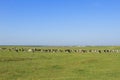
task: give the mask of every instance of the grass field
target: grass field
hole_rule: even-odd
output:
[[[27,53],[19,53],[13,52],[1,51],[0,54],[0,80],[120,80],[120,54],[118,53],[106,53],[108,54],[103,53],[99,54],[93,53],[86,53],[82,54],[76,53],[69,53],[71,54],[65,53],[31,53],[33,52]],[[93,48],[100,49],[108,48],[106,47],[95,47]],[[115,49],[113,48],[119,49],[120,47],[109,47],[111,49]],[[86,49],[89,49],[89,47],[86,47]],[[84,48],[83,46],[82,48]]]

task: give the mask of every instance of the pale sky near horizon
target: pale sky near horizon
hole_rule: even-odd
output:
[[[120,0],[0,0],[0,45],[120,45]]]

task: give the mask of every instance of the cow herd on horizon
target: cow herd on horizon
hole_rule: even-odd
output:
[[[90,50],[84,49],[49,49],[35,48],[0,48],[0,51],[7,51],[12,52],[13,51],[18,53],[21,52],[30,52],[34,53],[37,52],[50,53],[63,53],[61,52],[68,53],[120,53],[120,50],[113,49],[115,50],[107,49],[102,50],[96,49],[88,49]]]

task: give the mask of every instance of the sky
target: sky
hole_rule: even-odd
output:
[[[0,45],[73,45],[79,45],[77,46],[86,45],[120,45],[120,0],[0,0]]]

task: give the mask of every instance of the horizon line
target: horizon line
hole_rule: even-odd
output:
[[[60,46],[62,47],[63,46],[63,47],[65,46],[68,47],[66,46],[70,47],[68,46],[72,47],[71,46],[75,47],[73,46],[78,47],[91,46],[120,46],[120,45],[13,45],[15,44],[9,45],[5,45],[7,44],[3,45],[0,45],[1,46],[42,46],[43,47],[48,46],[52,46],[50,47],[54,46],[58,47],[57,46],[59,47]]]

